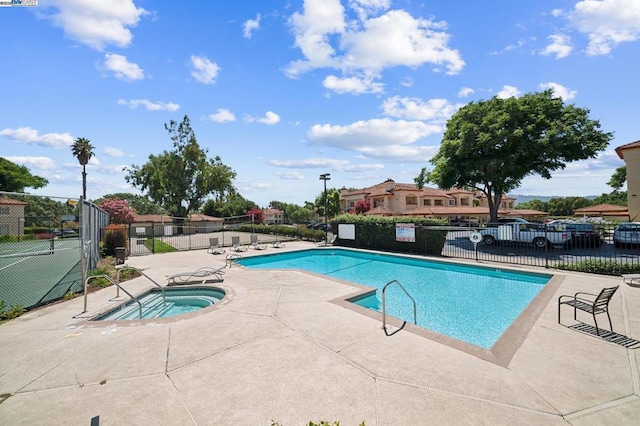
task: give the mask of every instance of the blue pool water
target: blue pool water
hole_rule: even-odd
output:
[[[225,294],[223,290],[215,288],[205,287],[192,287],[188,288],[177,288],[165,289],[165,297],[164,301],[160,290],[155,288],[137,297],[137,300],[141,302],[142,306],[142,317],[140,317],[140,311],[139,306],[135,301],[130,300],[107,312],[93,319],[95,321],[118,320],[132,320],[156,318],[163,318],[175,316],[197,311],[212,305],[224,298]]]
[[[339,249],[314,249],[302,251],[259,256],[242,259],[240,263],[248,268],[300,269],[376,288],[376,293],[352,301],[362,306],[379,312],[381,307],[381,289],[389,281],[398,280],[417,302],[417,325],[489,350],[504,332],[522,312],[550,279],[552,275],[503,270],[494,268],[461,265],[390,255]],[[397,286],[391,285],[386,290],[387,314],[413,323],[413,308],[411,302]]]

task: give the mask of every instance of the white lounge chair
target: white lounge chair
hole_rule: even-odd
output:
[[[168,286],[176,285],[195,284],[203,284],[209,282],[221,282],[225,279],[223,278],[225,265],[217,268],[211,267],[203,267],[194,271],[177,273],[168,277]]]
[[[621,275],[623,279],[623,282],[633,287],[640,287],[640,274],[625,274]]]
[[[237,252],[247,251],[248,247],[240,243],[240,237],[238,236],[232,236],[232,249]]]
[[[226,253],[225,249],[220,246],[217,236],[212,238],[210,238],[210,243],[209,247],[208,252],[212,254],[224,254]]]
[[[337,239],[337,235],[333,233],[329,241],[325,240],[324,240],[317,243],[316,246],[321,247],[325,247],[333,245],[336,239]]]
[[[265,249],[266,250],[268,246],[265,244],[259,242],[258,240],[258,236],[254,234],[253,233],[250,237],[250,243],[252,248],[256,250],[261,250]]]
[[[271,243],[273,248],[284,248],[286,247],[284,243],[280,241],[272,241]]]

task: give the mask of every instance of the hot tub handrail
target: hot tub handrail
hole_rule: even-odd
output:
[[[84,312],[87,312],[87,293],[86,289],[89,281],[94,278],[106,278],[108,281],[117,286],[117,288],[122,289],[127,295],[139,305],[139,317],[142,318],[142,304],[139,300],[126,290],[120,286],[119,282],[113,280],[110,276],[103,274],[99,275],[94,275],[87,277],[84,284],[85,286]]]
[[[165,293],[165,289],[158,283],[142,271],[135,267],[129,266],[121,266],[117,266],[116,281],[120,283],[119,277],[122,270],[133,270],[137,272],[148,279],[156,286],[160,289],[162,293],[163,303],[167,302],[166,301]],[[120,296],[119,295],[119,289],[122,287],[118,286],[116,297]]]
[[[386,327],[386,298],[385,294],[387,287],[393,284],[397,284],[402,290],[409,298],[413,304],[413,308],[414,324],[418,323],[417,322],[417,312],[416,303],[414,299],[408,292],[400,282],[394,279],[386,284],[382,289],[381,296],[382,294],[382,327],[386,334],[388,335]],[[403,328],[406,322],[404,320]]]

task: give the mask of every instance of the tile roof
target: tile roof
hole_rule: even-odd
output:
[[[0,197],[0,204],[7,205],[27,205],[28,203],[13,199],[6,198]]]
[[[591,213],[623,213],[628,214],[628,208],[623,206],[608,204],[598,204],[600,205],[591,206],[578,209],[574,209],[574,214]]]
[[[616,148],[615,150],[618,155],[620,159],[624,159],[624,156],[623,151],[631,149],[640,149],[640,140],[638,141],[632,142],[628,144],[623,145]]]

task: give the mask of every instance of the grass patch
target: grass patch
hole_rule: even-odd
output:
[[[161,253],[177,252],[178,251],[175,247],[160,240],[156,238],[151,238],[145,240],[144,244],[146,248],[156,254]]]

